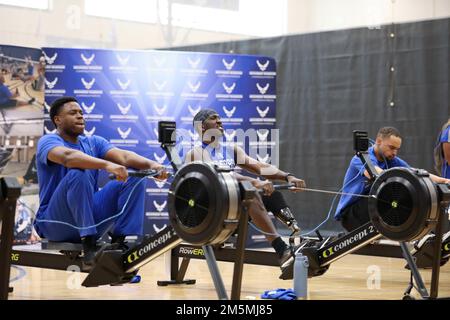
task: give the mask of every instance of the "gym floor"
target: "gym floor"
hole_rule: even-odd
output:
[[[167,280],[165,258],[162,256],[142,267],[139,273],[143,278],[139,284],[128,284],[120,286],[104,286],[96,288],[85,288],[80,285],[86,275],[67,271],[61,271],[24,267],[13,267],[11,273],[11,279],[18,278],[10,284],[14,287],[14,291],[8,298],[12,300],[32,299],[55,299],[92,300],[96,299],[159,300],[216,300],[217,296],[205,261],[192,259],[186,275],[186,279],[197,279],[196,284],[161,287],[157,285],[157,280]],[[401,299],[409,281],[410,273],[405,267],[404,259],[352,255],[348,255],[332,264],[327,272],[322,276],[309,279],[308,284],[308,300],[392,300]],[[292,288],[292,281],[285,281],[277,279],[280,273],[278,268],[265,266],[245,265],[242,285],[241,300],[259,300],[261,295],[264,291],[280,288]],[[445,297],[450,296],[450,262],[441,268],[439,292],[439,297]],[[233,263],[218,262],[226,289],[230,295],[233,267]],[[420,270],[426,283],[428,292],[430,289],[431,270]],[[413,289],[413,296],[419,297],[418,293]]]

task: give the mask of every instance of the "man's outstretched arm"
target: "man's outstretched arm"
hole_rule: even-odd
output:
[[[125,166],[106,160],[93,157],[86,154],[80,151],[62,146],[58,146],[51,149],[48,153],[47,158],[51,161],[58,164],[62,165],[68,168],[91,169],[103,169],[117,176],[119,181],[125,181],[128,176]]]
[[[119,164],[128,168],[142,169],[144,170],[149,169],[158,171],[162,171],[158,177],[161,179],[167,179],[167,174],[165,171],[165,166],[162,165],[155,161],[151,160],[139,155],[134,152],[117,148],[113,148],[106,152],[105,157],[106,160],[114,163]]]
[[[283,171],[273,165],[261,162],[247,155],[243,149],[239,147],[236,147],[235,152],[236,153],[237,165],[250,172],[263,177],[270,180],[286,181],[293,184],[298,188],[305,188],[306,186],[305,181],[296,177],[289,173]]]

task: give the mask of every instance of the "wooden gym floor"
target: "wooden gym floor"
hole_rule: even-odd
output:
[[[217,296],[205,261],[192,259],[185,278],[198,280],[196,284],[164,287],[158,287],[156,281],[167,279],[165,258],[162,256],[142,267],[139,274],[143,277],[141,283],[118,286],[104,286],[96,288],[85,288],[80,285],[86,275],[78,273],[25,267],[13,267],[11,273],[11,279],[16,278],[11,284],[14,288],[14,292],[8,297],[13,300],[38,299],[79,300],[107,299],[134,300],[216,300]],[[373,257],[354,255],[349,255],[332,264],[329,270],[322,276],[309,279],[308,284],[308,299],[313,300],[388,300],[401,299],[408,284],[410,273],[404,267],[405,263],[403,259]],[[265,266],[245,265],[243,278],[241,300],[259,300],[262,293],[266,290],[280,288],[292,288],[292,281],[285,281],[277,279],[280,273],[278,268]],[[439,297],[450,296],[450,262],[441,268]],[[230,296],[233,264],[224,262],[218,262],[227,291]],[[421,270],[422,276],[426,282],[428,291],[431,277],[431,270]],[[412,295],[419,297],[414,289]]]

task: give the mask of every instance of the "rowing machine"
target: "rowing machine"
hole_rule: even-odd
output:
[[[433,183],[428,172],[423,170],[402,168],[393,168],[385,171],[377,177],[371,172],[376,179],[371,188],[369,206],[370,222],[356,229],[344,236],[328,244],[306,243],[298,249],[296,253],[301,253],[309,258],[309,277],[321,275],[331,263],[383,236],[389,239],[399,242],[404,256],[412,273],[412,277],[417,283],[419,292],[424,299],[430,298],[435,299],[438,295],[439,276],[441,263],[441,250],[445,254],[448,243],[442,244],[442,226],[447,207],[450,202],[450,185]],[[415,262],[405,242],[416,241],[433,230],[435,234],[435,238],[433,250],[433,258],[431,290],[429,295]],[[285,269],[280,279],[293,279],[292,269]],[[410,293],[413,286],[411,282],[405,293],[405,299],[411,298]],[[365,161],[371,161],[361,155],[360,158]],[[367,170],[371,170],[370,165],[365,165]]]

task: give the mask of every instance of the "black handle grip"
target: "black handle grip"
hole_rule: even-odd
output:
[[[288,189],[293,188],[296,186],[293,184],[284,184],[280,185],[274,185],[274,189],[275,191],[280,190],[290,190]],[[259,192],[264,193],[264,190],[258,190]]]
[[[281,185],[274,185],[274,190],[287,190],[296,186],[293,184],[283,184]]]
[[[159,171],[155,170],[141,170],[139,171],[127,171],[129,177],[137,177],[141,178],[146,177],[153,177],[158,175],[159,173]],[[109,179],[113,180],[117,178],[116,177],[114,174],[109,174]]]

